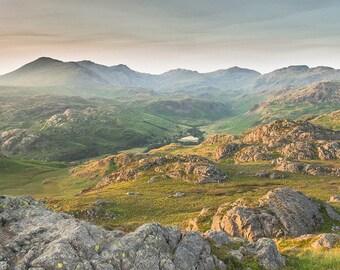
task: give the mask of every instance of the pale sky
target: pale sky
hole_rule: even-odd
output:
[[[159,73],[176,68],[185,68],[205,72],[235,66],[252,68],[264,73],[287,65],[305,64],[311,66],[325,65],[340,68],[340,1],[336,0],[182,0],[0,0],[0,75],[10,71],[41,56],[46,56],[66,61],[88,60],[107,65],[125,64],[135,70],[152,73]]]

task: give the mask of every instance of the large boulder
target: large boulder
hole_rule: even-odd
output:
[[[288,233],[293,236],[298,236],[313,231],[318,228],[324,220],[320,212],[320,205],[302,193],[298,191],[291,190],[287,188],[281,188],[273,190],[267,193],[263,202],[262,206],[266,205],[275,215]]]
[[[285,235],[297,236],[314,231],[320,227],[324,220],[320,212],[320,205],[312,200],[312,199],[297,191],[291,190],[287,188],[279,188],[269,192],[260,200],[258,207],[249,207],[245,205],[241,205],[223,206],[219,208],[212,221],[212,229],[217,231],[222,230],[226,232],[232,236],[243,237],[251,241],[255,241],[260,238],[265,237],[277,237]]]
[[[136,269],[153,269],[158,270],[181,269],[185,270],[190,269],[225,269],[225,265],[211,254],[210,247],[197,232],[182,233],[178,227],[164,227],[156,223],[143,225],[134,232],[125,235],[120,231],[108,231],[84,221],[77,221],[70,215],[53,212],[47,209],[40,203],[29,197],[18,197],[0,196],[0,268],[5,269],[18,269],[22,270],[31,269],[82,269],[86,270],[99,269]]]

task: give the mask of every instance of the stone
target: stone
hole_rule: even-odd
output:
[[[237,206],[229,205],[225,205],[220,207],[212,219],[212,230],[224,231],[231,236],[236,237],[243,237],[250,241],[254,241],[264,237],[281,237],[286,235],[297,236],[309,233],[318,230],[324,221],[320,210],[321,208],[319,204],[315,202],[310,198],[299,192],[285,188],[279,188],[267,193],[259,202],[259,207],[249,207],[238,202],[233,204]]]
[[[320,205],[315,202],[310,198],[306,196],[300,192],[288,189],[289,188],[280,188],[274,190],[267,193],[266,198],[266,203],[268,207],[275,215],[280,221],[280,222],[291,236],[297,236],[311,232],[319,228],[324,221],[320,212]]]
[[[240,250],[231,250],[229,253],[229,255],[239,260],[242,260],[244,256],[241,252]]]
[[[211,231],[213,230],[206,232],[203,236],[203,238],[209,242],[212,245],[216,247],[220,247],[227,244],[231,242],[231,240],[227,234],[223,231]]]
[[[148,181],[148,183],[154,183],[158,181],[159,181],[159,177],[151,177]]]
[[[185,193],[181,192],[178,192],[176,193],[171,197],[177,198],[180,198],[185,196]]]
[[[285,266],[285,258],[279,253],[275,244],[274,241],[268,238],[262,238],[255,241],[257,242],[249,243],[246,247],[247,251],[258,259],[259,263],[266,269],[271,270],[275,270],[280,269],[280,268]]]
[[[216,270],[214,269],[226,270],[226,265],[212,254],[209,246],[197,232],[188,232],[182,233],[178,227],[165,227],[157,223],[144,224],[133,232],[125,235],[120,231],[109,231],[84,221],[78,221],[70,215],[62,213],[56,213],[47,209],[40,203],[29,197],[19,197],[1,196],[0,205],[4,210],[0,214],[0,268],[5,269],[25,270],[62,269],[68,270],[81,269],[119,270],[128,269],[143,270],[148,269],[152,270],[167,269],[176,269],[180,270],[195,269]],[[21,247],[18,253],[16,246]]]
[[[340,239],[338,235],[328,233],[322,234],[321,234],[317,240],[310,245],[315,249],[320,249],[322,248],[329,249],[333,248],[336,243]]]
[[[215,150],[214,156],[215,160],[219,161],[220,160],[224,158],[230,157],[234,156],[232,155],[241,148],[242,148],[242,145],[234,143],[224,143],[219,145],[218,145]]]
[[[107,204],[107,202],[103,200],[100,199],[98,200],[94,203],[93,202],[93,206],[102,206],[106,204]]]
[[[331,219],[336,221],[340,221],[340,215],[336,212],[334,210],[325,200],[323,203],[323,205],[328,215]]]

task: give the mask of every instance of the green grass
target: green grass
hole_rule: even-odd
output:
[[[265,162],[259,162],[243,164],[236,164],[226,161],[219,164],[220,168],[229,174],[229,179],[223,183],[202,185],[185,182],[179,179],[162,179],[154,183],[148,183],[148,179],[153,175],[153,171],[147,171],[145,175],[135,180],[117,184],[112,184],[100,190],[90,192],[79,196],[73,196],[81,190],[94,185],[100,178],[89,180],[82,178],[76,178],[68,174],[70,167],[65,163],[51,163],[9,159],[1,159],[0,172],[0,189],[2,194],[19,195],[31,195],[37,198],[48,198],[44,200],[52,209],[74,213],[76,217],[85,218],[83,210],[91,208],[93,203],[100,198],[112,203],[102,207],[97,218],[92,222],[110,229],[117,228],[130,231],[147,222],[159,222],[165,225],[179,225],[183,230],[187,227],[189,219],[197,216],[202,208],[209,207],[214,213],[222,203],[233,202],[240,198],[244,198],[250,204],[254,203],[270,190],[279,187],[289,187],[300,191],[319,200],[327,200],[330,195],[339,193],[339,178],[322,176],[311,176],[287,173],[287,178],[275,180],[258,178],[252,176],[255,172],[272,169],[274,167]],[[322,252],[303,250],[293,253],[284,253],[287,258],[287,270],[294,269],[336,269],[339,262],[339,255],[333,251]],[[254,259],[248,258],[241,262],[232,258],[223,250],[212,250],[217,256],[227,262],[229,269],[262,269]],[[334,222],[329,220],[322,209],[326,221],[319,231],[329,231],[330,227]],[[203,219],[200,224],[203,231],[209,229],[211,220]],[[185,192],[186,196],[179,198],[169,198],[177,192]],[[280,249],[292,245],[289,241],[280,245]],[[104,217],[107,212],[113,213],[115,219]],[[137,192],[136,196],[127,196],[128,191]],[[338,160],[331,163],[338,164]],[[336,205],[335,210],[340,210]],[[108,168],[114,170],[113,166]]]
[[[69,175],[69,168],[67,164],[63,163],[49,163],[37,161],[21,160],[17,160],[6,158],[0,160],[0,194],[19,195],[30,195],[38,198],[60,196],[72,196],[83,189],[94,184],[84,179],[74,178]]]

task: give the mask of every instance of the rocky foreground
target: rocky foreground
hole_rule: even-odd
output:
[[[224,263],[211,254],[210,247],[197,232],[189,232],[183,233],[176,227],[164,227],[159,224],[145,224],[132,233],[125,234],[121,231],[108,231],[84,221],[77,221],[70,215],[53,212],[47,209],[40,203],[29,197],[16,197],[0,196],[0,269],[32,270],[53,269],[144,269],[184,269],[226,269]]]
[[[285,265],[285,259],[278,251],[275,243],[270,237],[292,236],[311,237],[317,240],[312,244],[314,248],[332,248],[340,238],[335,234],[326,234],[318,236],[304,235],[318,230],[324,221],[320,211],[321,205],[299,192],[285,188],[281,188],[269,192],[260,202],[259,208],[251,208],[240,204],[221,207],[213,218],[212,230],[202,234],[195,231],[181,232],[178,227],[165,227],[157,223],[145,224],[132,233],[126,234],[120,230],[109,231],[84,221],[79,221],[69,214],[61,213],[56,213],[48,209],[41,203],[29,197],[24,196],[20,197],[0,196],[0,270],[87,269],[103,270],[128,269],[187,270],[191,269],[200,270],[206,270],[227,269],[229,261],[221,260],[215,256],[213,250],[219,249],[235,259],[251,258],[266,269],[279,269]],[[335,214],[335,218],[339,218],[327,203],[328,212]]]

